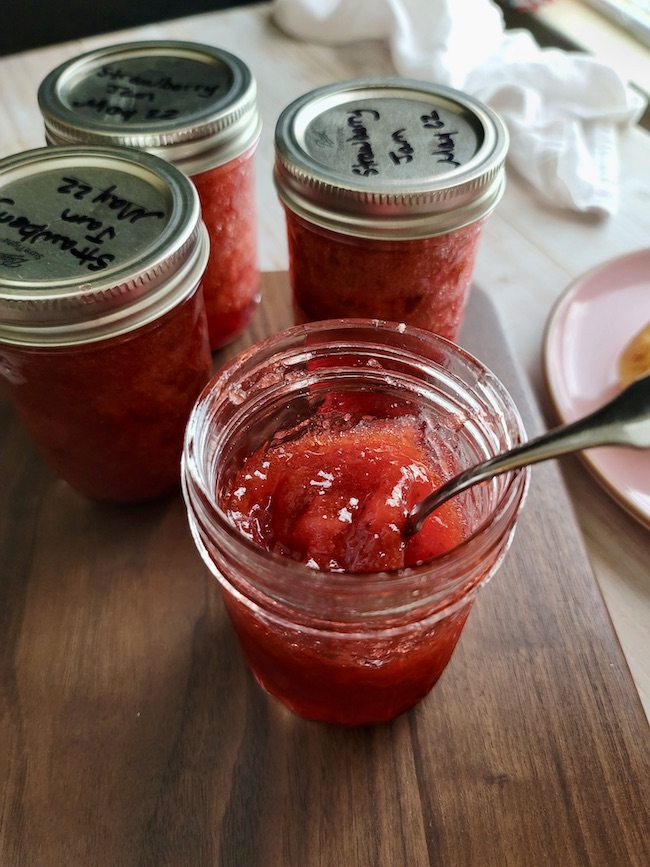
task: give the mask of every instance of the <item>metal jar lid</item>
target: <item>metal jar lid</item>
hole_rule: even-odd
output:
[[[171,164],[150,154],[124,148],[43,147],[0,160],[0,342],[36,346],[63,346],[93,341],[122,334],[158,319],[192,293],[206,268],[209,245],[196,190],[190,180]]]
[[[126,146],[144,150],[168,160],[190,175],[221,165],[242,154],[259,140],[261,122],[256,103],[256,83],[247,65],[231,53],[210,46],[180,41],[147,41],[121,44],[92,51],[65,62],[48,74],[39,87],[38,99],[45,126],[46,140],[52,144],[79,143]]]
[[[356,237],[405,239],[428,237],[453,231],[486,215],[495,207],[504,190],[508,133],[502,121],[492,110],[470,96],[450,88],[408,79],[392,77],[350,81],[322,87],[297,99],[282,112],[276,125],[274,182],[281,201],[291,211],[317,225]]]

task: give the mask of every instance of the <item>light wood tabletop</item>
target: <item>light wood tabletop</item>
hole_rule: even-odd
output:
[[[153,747],[145,757],[147,738],[133,736],[121,753],[119,769],[102,774],[111,765],[110,739],[115,735],[112,726],[124,710],[95,704],[94,730],[99,740],[94,749],[89,733],[75,729],[74,708],[69,708],[72,730],[66,742],[67,753],[53,754],[51,731],[65,724],[66,709],[60,700],[48,717],[47,680],[26,683],[26,672],[56,670],[48,654],[55,653],[56,643],[49,631],[56,624],[47,620],[45,598],[39,599],[38,594],[50,594],[55,608],[49,613],[67,623],[61,607],[66,599],[71,605],[88,591],[87,583],[96,582],[97,606],[114,606],[116,589],[109,586],[108,568],[95,563],[96,575],[80,570],[58,591],[55,578],[43,580],[48,566],[52,570],[73,568],[73,553],[55,540],[68,538],[61,519],[68,508],[77,528],[89,530],[96,519],[79,501],[66,501],[66,495],[27,465],[28,445],[23,443],[10,408],[3,405],[0,417],[2,450],[3,513],[0,519],[2,547],[0,590],[7,605],[17,595],[17,570],[25,568],[32,583],[21,604],[33,619],[28,623],[14,611],[0,612],[6,627],[0,634],[0,703],[0,863],[19,867],[23,865],[186,864],[298,865],[317,864],[383,865],[448,864],[638,864],[649,863],[648,823],[650,815],[647,743],[650,735],[642,709],[650,717],[650,528],[623,509],[600,485],[579,457],[564,458],[550,469],[540,467],[533,471],[532,491],[539,487],[540,504],[535,509],[550,509],[556,485],[561,485],[561,502],[555,519],[566,526],[548,524],[548,539],[531,541],[530,551],[520,533],[517,562],[540,573],[525,575],[528,582],[542,581],[550,569],[561,569],[561,560],[549,553],[549,565],[534,562],[534,555],[544,560],[544,546],[566,552],[575,542],[577,563],[568,564],[568,573],[577,568],[581,576],[566,598],[578,612],[582,604],[580,587],[587,586],[583,612],[596,614],[597,628],[603,630],[600,651],[597,632],[588,639],[595,643],[596,675],[582,657],[584,645],[576,649],[576,696],[563,696],[573,714],[579,714],[578,697],[589,705],[585,712],[592,728],[584,737],[602,745],[606,731],[622,734],[613,751],[622,762],[630,760],[631,780],[626,791],[624,781],[610,779],[608,762],[615,763],[611,755],[593,754],[593,761],[604,769],[601,777],[590,777],[579,809],[568,793],[580,785],[580,772],[589,766],[590,755],[580,757],[564,790],[563,819],[557,827],[558,811],[550,810],[543,822],[548,822],[546,842],[521,828],[516,815],[510,814],[507,835],[491,837],[489,858],[470,837],[454,850],[445,821],[461,821],[463,808],[482,810],[486,805],[480,799],[454,803],[452,763],[438,764],[432,740],[426,741],[424,731],[431,732],[432,720],[426,721],[426,702],[408,721],[385,727],[365,741],[358,732],[347,740],[340,734],[329,730],[317,760],[313,752],[303,768],[299,759],[281,751],[260,768],[263,751],[274,754],[270,743],[241,742],[247,733],[252,739],[262,730],[267,741],[277,738],[309,751],[318,736],[312,724],[300,729],[285,715],[272,712],[257,698],[250,698],[255,685],[239,689],[246,676],[237,667],[236,647],[219,619],[219,648],[229,667],[221,671],[206,649],[209,642],[199,612],[217,605],[216,600],[205,601],[200,584],[205,578],[198,558],[174,586],[171,580],[162,585],[171,595],[152,612],[153,628],[164,631],[164,619],[170,614],[194,623],[182,639],[194,644],[192,653],[209,656],[207,674],[214,690],[240,689],[231,721],[248,729],[228,734],[226,717],[219,717],[219,731],[208,759],[218,766],[216,755],[222,748],[229,759],[221,770],[225,782],[244,803],[193,802],[194,795],[200,799],[206,793],[192,788],[193,756],[184,740],[173,741],[184,724],[192,728],[193,736],[203,736],[212,723],[210,703],[192,706],[193,677],[201,678],[200,668],[182,671],[171,646],[166,647],[164,664],[169,666],[167,711],[177,727],[150,716],[157,703],[152,691],[141,699],[131,690],[129,712],[148,715]],[[494,340],[507,343],[514,359],[507,372],[522,400],[531,406],[530,425],[538,428],[558,423],[545,379],[542,351],[545,328],[555,302],[577,277],[612,259],[650,246],[650,135],[637,127],[621,135],[620,209],[616,215],[605,219],[554,209],[541,202],[523,180],[510,171],[505,195],[486,224],[474,276],[477,295],[488,300],[495,312]],[[178,39],[213,44],[237,54],[249,65],[258,82],[258,100],[264,126],[257,156],[257,175],[261,265],[264,272],[285,272],[288,264],[284,217],[272,183],[273,131],[279,113],[290,101],[311,89],[330,82],[364,76],[394,74],[388,51],[383,45],[372,41],[338,48],[302,43],[281,32],[270,18],[269,3],[205,14],[44,48],[0,58],[0,157],[44,145],[44,133],[36,97],[39,83],[50,70],[63,61],[93,48],[136,39]],[[334,823],[354,814],[356,790],[346,788],[350,768],[363,775],[368,787],[375,787],[376,802],[363,805],[362,815],[367,818],[375,807],[379,816],[396,825],[399,842],[387,842],[390,828],[376,826],[370,836],[348,837],[336,861],[336,829],[325,821],[329,814]],[[295,814],[290,821],[302,822],[310,838],[300,849],[297,837],[283,836],[282,826],[271,828],[273,821],[288,820],[289,809],[276,815],[259,802],[260,792],[238,787],[237,774],[262,774],[265,780],[264,798],[273,798],[269,776],[277,772],[284,788],[277,796],[295,798]],[[186,540],[177,548],[170,544],[165,528],[180,521],[177,502],[161,524],[161,514],[151,508],[144,517],[148,542],[160,544],[158,549],[149,546],[142,558],[143,568],[167,568],[184,557]],[[493,802],[474,830],[483,834],[509,810],[517,811],[517,793],[509,790],[509,772],[492,767],[493,785],[502,803]],[[133,525],[112,511],[104,513],[105,528],[92,530],[116,563],[120,561],[114,534],[124,532],[127,545],[136,546]],[[594,816],[606,821],[602,801],[599,806],[598,784],[611,785],[614,815],[611,836],[606,831],[586,844]],[[158,652],[154,642],[127,634],[128,617],[115,637],[99,636],[96,640],[125,642],[130,650],[129,665],[133,665],[139,652]],[[266,285],[273,287],[266,300],[266,326],[257,325],[243,340],[250,341],[267,328],[286,324],[283,311],[268,311],[283,279],[269,275]],[[475,321],[467,345],[488,363],[503,364],[502,349],[490,345]],[[106,787],[101,796],[70,791],[76,782],[65,769],[65,762],[77,762],[77,752],[84,760],[73,767],[87,767],[92,786]],[[133,783],[131,800],[119,800],[124,793],[114,776],[120,773],[130,780],[128,749],[139,773],[150,776]],[[91,673],[87,659],[78,659],[82,674],[66,669],[57,672],[65,683],[68,679],[109,677],[108,671]],[[104,817],[81,843],[95,802],[115,812]],[[393,767],[380,773],[373,763],[391,741]],[[532,759],[516,767],[533,787],[539,770]],[[187,814],[180,818],[174,814],[177,804],[170,793],[185,790]],[[75,625],[76,629],[106,628],[98,608],[90,611],[94,621]],[[484,692],[478,687],[474,697],[485,704],[486,713],[499,703],[486,695],[491,684],[487,680]],[[61,762],[60,785],[47,788],[42,781],[43,767],[49,767],[50,779],[57,776],[56,763]],[[479,636],[490,620],[487,616],[469,641],[466,648],[480,653]],[[93,557],[88,538],[80,544],[80,557],[86,557],[84,569],[92,569]],[[435,767],[448,777],[439,780],[439,788],[425,780],[428,767]],[[611,652],[611,669],[621,679],[615,690],[603,669]],[[420,799],[416,804],[405,781],[416,777],[420,785]],[[114,845],[116,835],[141,834],[131,848],[124,843]],[[640,756],[628,757],[632,739],[646,739]],[[64,837],[75,826],[73,815],[85,817],[79,820],[79,840]],[[406,786],[401,807],[384,803],[399,796],[401,783]],[[526,862],[516,859],[530,845],[539,845]],[[601,733],[594,717],[601,703],[605,727]],[[485,739],[497,738],[494,719],[487,724]],[[320,825],[308,811],[315,803],[322,812]],[[12,541],[8,534],[33,532],[32,538]],[[84,643],[77,632],[69,637],[78,652]],[[32,736],[35,747],[29,756],[20,751]],[[523,643],[541,640],[534,626],[531,635],[522,637]],[[580,617],[563,623],[589,630]],[[134,593],[135,577],[130,574],[122,583]],[[151,661],[151,672],[158,677],[163,662]],[[588,678],[595,677],[592,695],[586,699]],[[455,668],[472,664],[467,652]],[[147,598],[137,590],[134,605],[142,604]],[[558,778],[556,795],[562,799],[564,783]],[[179,636],[178,654],[190,652]],[[250,835],[236,823],[246,822],[250,815]],[[546,731],[544,745],[552,751],[554,743]],[[411,767],[413,742],[421,747]],[[36,486],[30,494],[24,486],[31,477]],[[164,764],[159,750],[167,749],[168,763]],[[214,807],[214,828],[210,829],[209,812]],[[409,739],[410,749],[399,750],[399,744]],[[373,833],[375,850],[365,849]],[[449,812],[438,801],[449,797]],[[266,854],[259,848],[265,839],[270,848]],[[551,491],[546,488],[549,470],[552,474]],[[638,834],[645,821],[646,841]],[[234,855],[234,841],[240,846],[241,856]],[[193,834],[208,834],[198,844]],[[507,688],[506,672],[498,689]],[[556,735],[564,736],[564,726],[557,726]],[[460,777],[466,780],[471,771],[466,767]],[[40,730],[35,708],[43,715]],[[74,667],[73,656],[67,656],[66,665]],[[126,669],[124,677],[141,678]],[[543,598],[542,590],[536,587],[537,601]],[[154,791],[154,780],[166,783]],[[558,688],[553,699],[559,702],[562,694]],[[143,799],[136,808],[134,792]],[[52,828],[60,821],[62,835]],[[571,652],[573,645],[567,640],[565,651]],[[606,688],[599,692],[601,674]],[[567,756],[560,750],[559,766]],[[317,798],[310,786],[320,787]],[[477,776],[486,769],[472,768]],[[38,632],[44,637],[39,650]],[[575,715],[574,724],[579,728],[580,718]],[[151,840],[163,841],[157,849]],[[137,567],[136,556],[128,569]],[[29,517],[30,509],[41,517]],[[32,731],[33,726],[41,732],[37,737]],[[628,837],[623,829],[629,820]],[[323,842],[331,833],[333,842]],[[474,743],[468,735],[467,748]],[[191,811],[197,812],[195,826]],[[439,689],[446,689],[444,677]],[[543,789],[551,797],[552,788]],[[557,831],[557,841],[549,841]],[[412,841],[422,839],[421,847]],[[204,752],[196,761],[205,760]],[[530,520],[528,531],[534,534]],[[563,535],[569,524],[568,537]]]

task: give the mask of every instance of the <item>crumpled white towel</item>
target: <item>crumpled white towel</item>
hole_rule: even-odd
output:
[[[605,215],[616,213],[619,191],[618,137],[621,130],[637,122],[646,103],[612,68],[586,54],[541,48],[526,30],[505,31],[501,9],[491,0],[274,0],[272,9],[275,22],[290,35],[308,41],[337,45],[367,39],[386,40],[398,75],[432,81],[468,92],[496,110],[507,125],[511,139],[508,160],[545,200],[557,206]]]

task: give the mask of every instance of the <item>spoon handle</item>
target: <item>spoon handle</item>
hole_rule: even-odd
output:
[[[404,533],[405,540],[419,531],[425,518],[433,511],[453,496],[477,483],[503,473],[580,450],[603,445],[623,445],[639,448],[650,448],[650,376],[645,376],[630,385],[609,402],[589,415],[563,426],[554,429],[464,471],[449,480],[413,507],[407,518]]]

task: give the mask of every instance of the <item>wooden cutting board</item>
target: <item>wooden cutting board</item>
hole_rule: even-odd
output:
[[[248,673],[223,610],[215,581],[209,577],[191,543],[180,494],[147,506],[115,507],[90,503],[48,474],[6,402],[0,404],[0,864],[7,867],[126,867],[133,865],[279,867],[362,867],[596,865],[619,867],[650,865],[650,731],[584,550],[557,465],[537,465],[514,543],[500,572],[480,595],[448,670],[419,707],[386,725],[353,730],[324,726],[297,718],[263,693]],[[515,368],[491,303],[475,290],[460,341],[503,378],[521,409],[530,435],[541,426],[528,389]],[[253,340],[291,323],[285,275],[265,275],[263,302],[248,333],[214,363]]]

